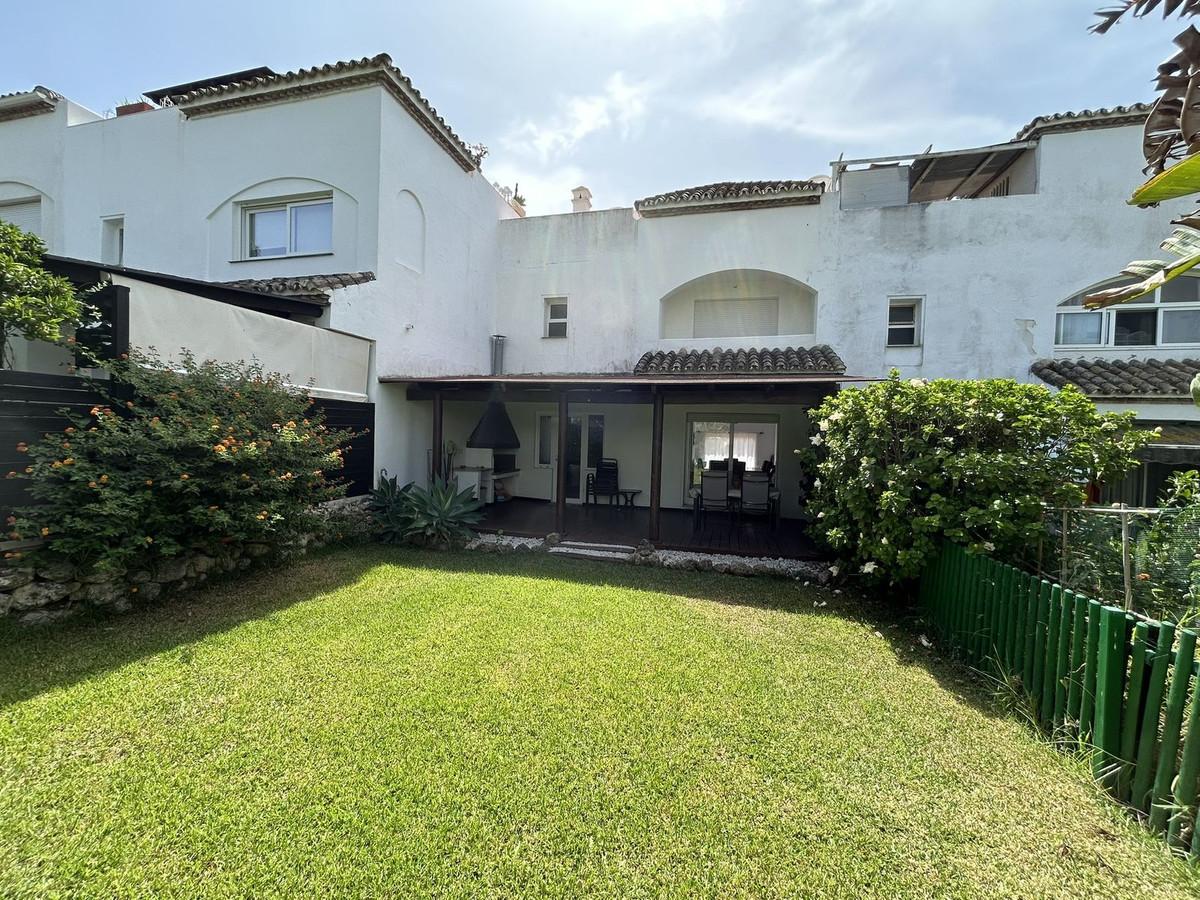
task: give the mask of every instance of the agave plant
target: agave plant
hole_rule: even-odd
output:
[[[377,524],[380,540],[386,543],[403,543],[412,523],[412,518],[408,498],[413,486],[411,482],[401,486],[395,476],[389,477],[386,469],[382,469],[378,487],[370,492],[368,507]]]
[[[470,487],[459,492],[456,485],[444,479],[435,480],[428,490],[417,487],[408,490],[404,501],[410,518],[404,536],[405,540],[425,546],[446,547],[471,538],[471,527],[482,519],[482,503],[473,497]]]

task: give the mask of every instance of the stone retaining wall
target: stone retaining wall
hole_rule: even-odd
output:
[[[184,593],[213,577],[283,561],[331,543],[350,542],[368,536],[371,526],[365,498],[347,498],[322,505],[317,511],[323,522],[317,534],[306,535],[289,545],[279,546],[256,542],[230,546],[217,555],[190,552],[156,561],[152,566],[118,574],[87,572],[60,560],[39,560],[35,551],[28,559],[23,551],[19,557],[0,560],[0,616],[8,616],[23,624],[37,624],[57,620],[89,608],[125,611],[140,602],[153,602]]]

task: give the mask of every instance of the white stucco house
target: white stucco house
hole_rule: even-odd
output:
[[[0,217],[38,232],[65,266],[82,260],[132,285],[171,275],[309,306],[275,313],[307,334],[266,338],[227,313],[188,319],[185,338],[206,353],[261,357],[275,368],[316,367],[343,350],[363,372],[361,392],[343,371],[327,389],[374,403],[375,465],[406,480],[422,481],[444,466],[491,501],[489,517],[508,530],[590,530],[580,506],[603,459],[616,461],[625,502],[623,535],[686,545],[696,532],[696,490],[704,469],[771,470],[771,499],[785,520],[801,514],[803,473],[792,451],[808,440],[808,409],[830,391],[898,369],[909,377],[1003,377],[1082,386],[1103,408],[1135,408],[1148,422],[1169,424],[1173,441],[1127,491],[1148,500],[1168,467],[1194,460],[1186,382],[1200,367],[1200,279],[1182,279],[1148,302],[1099,312],[1083,311],[1078,298],[1131,259],[1154,256],[1183,204],[1139,211],[1123,202],[1140,179],[1143,105],[1039,116],[1003,145],[835,162],[829,175],[669,189],[627,208],[594,209],[588,188],[576,188],[570,214],[528,217],[485,178],[477,157],[386,55],[283,73],[259,68],[152,91],[107,119],[43,87],[0,96]],[[129,336],[166,345],[180,319],[148,295]],[[320,329],[369,341],[367,362],[344,342],[311,336]],[[292,342],[309,347],[299,363]]]

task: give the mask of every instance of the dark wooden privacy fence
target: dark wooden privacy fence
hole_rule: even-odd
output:
[[[19,442],[31,444],[41,441],[46,433],[59,432],[68,424],[63,409],[85,416],[96,404],[107,402],[85,379],[76,376],[54,375],[0,369],[0,514],[6,517],[16,508],[32,502],[23,479],[7,479],[2,476],[9,471],[22,471],[29,460],[14,449]],[[348,482],[348,496],[364,495],[371,489],[374,470],[374,404],[314,398],[313,407],[324,411],[329,428],[357,431],[358,435],[349,444],[341,477]]]
[[[341,477],[348,483],[347,496],[358,496],[366,494],[373,488],[374,466],[374,440],[375,408],[373,403],[314,398],[313,407],[324,411],[327,426],[332,429],[353,431],[357,434],[347,445]]]
[[[97,404],[105,400],[80,377],[0,370],[0,512],[6,517],[16,508],[34,502],[27,492],[24,479],[9,479],[2,476],[10,471],[22,471],[29,463],[27,457],[15,449],[18,443],[34,444],[41,441],[46,433],[61,432],[68,422],[62,413],[64,409],[84,416]]]
[[[1168,622],[1157,622],[1102,603],[949,543],[923,575],[919,594],[927,617],[940,641],[959,651],[974,666],[1021,686],[1042,729],[1090,751],[1095,775],[1112,795],[1132,808],[1173,847],[1194,857],[1200,854],[1200,828],[1196,828],[1198,782],[1200,778],[1200,699],[1197,695],[1196,632]]]

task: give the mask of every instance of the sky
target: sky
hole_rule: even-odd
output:
[[[1086,31],[1103,0],[510,0],[483,2],[208,0],[202,4],[121,0],[0,0],[0,94],[45,85],[100,113],[146,90],[261,65],[282,71],[387,52],[465,141],[489,147],[483,171],[490,180],[519,188],[531,214],[569,212],[571,187],[589,186],[595,208],[627,206],[640,197],[715,181],[800,179],[828,173],[830,161],[983,145],[1005,141],[1035,115],[1152,100],[1151,78],[1183,25],[1159,18],[1124,21],[1104,37]]]

